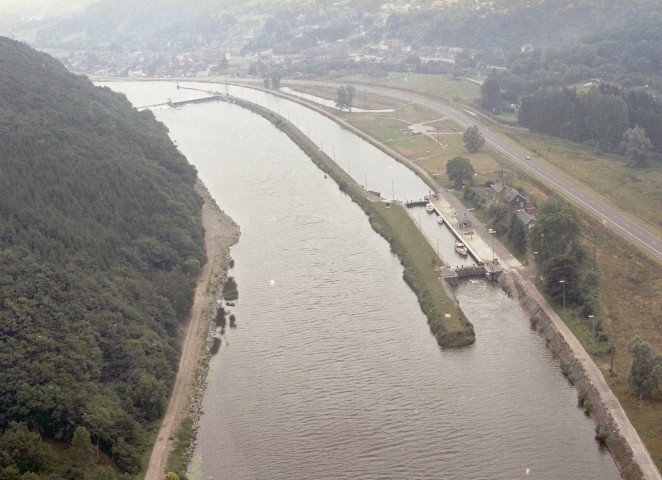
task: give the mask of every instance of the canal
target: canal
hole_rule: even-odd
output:
[[[455,290],[462,308],[476,328],[476,344],[459,350],[440,350],[413,295],[402,279],[402,268],[386,242],[372,230],[364,214],[283,134],[263,118],[233,105],[217,102],[155,111],[219,204],[241,227],[242,237],[231,253],[236,263],[230,274],[238,280],[240,298],[233,310],[238,328],[229,330],[219,353],[212,360],[196,450],[204,479],[509,479],[520,478],[557,479],[620,478],[609,452],[600,449],[594,439],[594,423],[577,408],[577,393],[562,375],[558,363],[520,308],[497,286],[481,281],[463,283]],[[396,198],[416,198],[428,193],[426,186],[387,156],[386,160],[329,120],[294,103],[265,96],[261,100],[293,118],[316,142],[342,160],[350,157],[352,173],[387,192],[393,182]],[[125,92],[135,105],[154,104],[154,97],[178,99],[175,83],[114,83],[111,88]]]

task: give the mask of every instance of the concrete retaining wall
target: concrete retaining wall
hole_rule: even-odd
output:
[[[625,439],[621,434],[618,426],[603,399],[592,383],[586,370],[570,347],[566,340],[543,309],[529,295],[517,276],[507,273],[499,279],[508,286],[511,291],[511,296],[518,301],[523,310],[529,315],[532,328],[536,329],[546,340],[547,346],[560,361],[562,372],[575,387],[577,392],[585,395],[585,406],[588,401],[591,406],[590,415],[597,426],[602,425],[608,434],[607,445],[620,471],[623,478],[630,480],[639,480],[645,478],[634,460],[632,450]]]

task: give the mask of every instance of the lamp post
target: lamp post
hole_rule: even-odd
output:
[[[592,356],[595,356],[595,330],[594,315],[588,315],[588,318],[590,318],[592,322]]]
[[[492,257],[493,257],[492,261],[493,265],[495,260],[494,247],[494,236],[496,232],[495,230],[489,228],[488,233],[491,234],[492,242]]]
[[[559,280],[559,284],[560,282],[562,284],[563,296],[563,313],[565,318],[565,280]]]

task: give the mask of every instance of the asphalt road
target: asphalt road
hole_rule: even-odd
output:
[[[637,224],[626,216],[607,205],[593,195],[585,191],[580,187],[548,169],[533,158],[526,160],[527,152],[507,142],[480,124],[474,114],[468,111],[462,112],[460,107],[455,108],[409,92],[361,84],[360,90],[379,95],[391,97],[409,103],[417,103],[442,113],[465,128],[473,125],[477,125],[489,145],[576,204],[580,206],[658,259],[662,261],[662,239]],[[340,83],[306,81],[296,81],[292,83],[338,87]]]

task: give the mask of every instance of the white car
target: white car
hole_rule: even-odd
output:
[[[527,155],[525,158],[526,160],[530,160],[531,158],[531,157]]]

